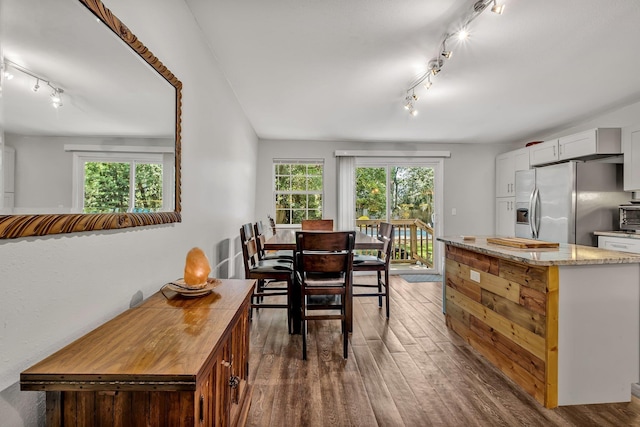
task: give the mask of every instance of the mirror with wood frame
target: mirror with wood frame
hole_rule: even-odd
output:
[[[0,201],[0,238],[6,239],[64,233],[124,228],[180,222],[181,108],[181,83],[100,0],[2,0],[0,7],[0,56],[2,67],[0,78]]]

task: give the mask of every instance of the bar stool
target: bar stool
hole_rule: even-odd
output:
[[[354,258],[353,269],[354,272],[361,271],[373,271],[377,273],[377,283],[374,285],[353,283],[353,297],[378,297],[379,307],[382,307],[382,297],[385,297],[386,317],[389,318],[389,265],[391,257],[391,252],[393,244],[394,229],[392,224],[383,222],[379,226],[377,237],[384,243],[383,248],[379,250],[376,256],[355,254]],[[376,292],[355,293],[357,288],[377,288]],[[384,272],[384,282],[382,279],[382,272]]]
[[[301,301],[301,311],[303,346],[303,360],[307,359],[307,326],[308,320],[323,320],[338,319],[342,322],[343,345],[343,356],[346,360],[348,354],[348,346],[349,326],[347,322],[350,315],[348,311],[350,306],[349,302],[353,260],[353,250],[355,242],[355,232],[313,232],[301,231],[296,233],[296,275],[300,287]],[[338,296],[339,298],[331,301],[309,304],[307,298],[311,296]],[[310,314],[315,310],[338,311],[340,314]]]
[[[251,299],[251,308],[285,308],[287,311],[287,318],[289,333],[293,333],[292,324],[292,299],[291,295],[293,286],[294,275],[293,262],[281,260],[260,260],[258,256],[257,244],[252,224],[248,223],[243,225],[240,229],[240,237],[242,245],[243,257],[245,272],[245,278],[250,279],[256,279],[256,284]],[[286,304],[266,302],[263,302],[264,298],[276,297],[277,296],[286,296]],[[266,287],[264,283],[271,282],[284,282],[288,283],[286,288],[278,288]]]

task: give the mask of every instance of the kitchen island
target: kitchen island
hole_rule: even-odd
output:
[[[494,365],[546,407],[551,408],[564,405],[631,401],[631,385],[639,381],[640,341],[640,255],[562,243],[556,248],[521,249],[489,243],[486,238],[439,237],[446,245],[444,304],[447,326],[462,337]]]

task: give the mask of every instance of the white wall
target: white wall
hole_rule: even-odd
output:
[[[291,141],[259,140],[256,204],[255,216],[266,220],[267,214],[273,215],[273,182],[272,161],[276,158],[321,158],[325,160],[325,194],[324,217],[337,218],[337,205],[336,182],[337,178],[335,150],[388,150],[411,151],[434,151],[447,150],[451,152],[451,157],[444,160],[444,235],[458,235],[462,234],[489,235],[494,233],[495,189],[495,155],[510,149],[502,145],[448,144],[391,143],[338,142],[316,141]],[[457,214],[451,216],[452,208],[456,208]]]
[[[15,148],[15,194],[14,213],[24,214],[39,213],[72,213],[73,152],[64,150],[64,145],[129,146],[146,146],[150,147],[167,146],[174,146],[173,140],[154,138],[127,138],[58,136],[54,137],[21,135],[5,133],[5,145]]]
[[[228,242],[235,240],[241,223],[254,220],[255,169],[257,138],[245,117],[215,60],[209,52],[188,9],[182,1],[162,0],[105,0],[105,4],[173,71],[183,84],[182,154],[182,223],[172,225],[0,241],[0,422],[2,426],[43,425],[44,409],[44,394],[39,392],[20,392],[18,375],[23,370],[158,290],[166,281],[181,277],[186,253],[193,246],[203,247],[214,267],[218,260],[228,258]]]

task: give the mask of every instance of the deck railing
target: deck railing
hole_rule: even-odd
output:
[[[434,232],[430,226],[419,219],[408,219],[404,220],[394,220],[390,221],[394,226],[394,238],[391,263],[420,263],[429,267],[433,267],[433,254]],[[358,230],[373,236],[377,235],[381,220],[355,220]]]

